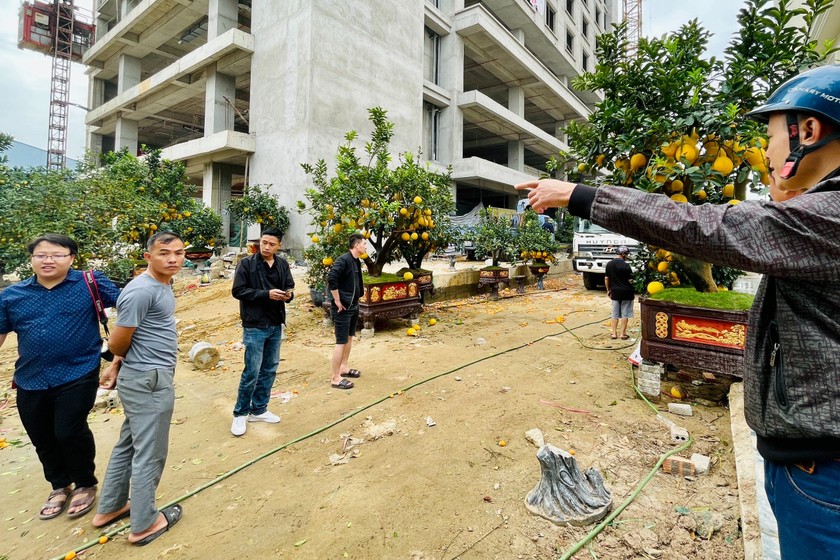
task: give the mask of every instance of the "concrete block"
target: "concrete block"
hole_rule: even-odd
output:
[[[694,464],[690,460],[676,456],[666,458],[662,465],[663,472],[680,476],[695,476],[696,473]]]
[[[668,412],[682,416],[692,416],[693,414],[691,405],[682,403],[668,403]]]
[[[657,414],[656,419],[662,423],[670,428],[672,428],[676,426],[676,425],[673,421],[666,417],[661,414]]]
[[[710,466],[710,457],[696,453],[692,455],[690,459],[694,466],[697,474],[700,475],[708,473]]]
[[[672,442],[677,443],[683,443],[687,442],[689,438],[689,434],[687,430],[678,426],[671,426],[671,436]]]

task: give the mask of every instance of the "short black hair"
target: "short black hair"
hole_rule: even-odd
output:
[[[60,246],[69,250],[71,255],[78,255],[78,244],[71,238],[64,235],[52,233],[45,233],[29,242],[27,245],[27,250],[31,256],[39,243],[46,242]]]
[[[364,241],[364,236],[359,233],[354,233],[349,236],[348,243],[348,248],[351,249],[360,241]]]
[[[260,237],[267,235],[277,237],[278,241],[282,242],[284,232],[276,227],[269,227],[261,231]]]
[[[170,243],[174,240],[184,241],[178,234],[170,231],[159,231],[149,238],[146,245],[146,250],[151,251],[155,244],[159,242],[164,245],[168,245]]]

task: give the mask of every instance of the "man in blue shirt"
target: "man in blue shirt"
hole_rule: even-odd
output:
[[[18,358],[15,365],[14,384],[17,389],[17,404],[22,423],[42,464],[45,477],[53,489],[39,514],[39,519],[51,519],[61,514],[70,501],[68,516],[75,519],[92,509],[96,494],[94,437],[87,423],[87,416],[94,404],[99,380],[101,340],[98,319],[91,296],[81,271],[71,270],[78,248],[75,241],[63,235],[45,234],[28,244],[34,276],[0,291],[0,347],[9,332],[16,332],[18,340]],[[94,275],[104,306],[114,306],[120,290],[98,271]]]

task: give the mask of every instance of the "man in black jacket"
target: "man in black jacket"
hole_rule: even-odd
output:
[[[338,258],[330,270],[328,277],[328,288],[332,296],[332,317],[335,329],[336,345],[332,355],[331,386],[337,389],[350,389],[355,385],[346,378],[358,378],[361,374],[358,370],[349,368],[348,361],[359,315],[358,303],[363,290],[363,281],[359,256],[365,252],[365,240],[362,235],[355,233],[349,237],[348,243],[349,251]]]
[[[274,227],[264,230],[260,238],[260,252],[242,259],[236,270],[232,290],[232,296],[240,301],[240,315],[243,327],[243,343],[245,347],[245,365],[240,381],[231,432],[235,436],[242,436],[247,428],[246,421],[257,422],[278,423],[281,418],[267,410],[271,388],[275,379],[279,362],[282,328],[285,323],[285,303],[293,298],[294,281],[288,263],[282,258],[276,256],[282,245],[282,232]]]

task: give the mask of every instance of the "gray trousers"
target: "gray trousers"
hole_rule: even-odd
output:
[[[98,513],[109,513],[121,509],[131,498],[131,532],[136,533],[145,531],[157,520],[158,512],[155,503],[156,492],[165,464],[168,452],[170,422],[174,407],[173,369],[159,369],[141,371],[122,366],[117,379],[117,390],[124,409],[125,418],[107,468],[98,505]]]

